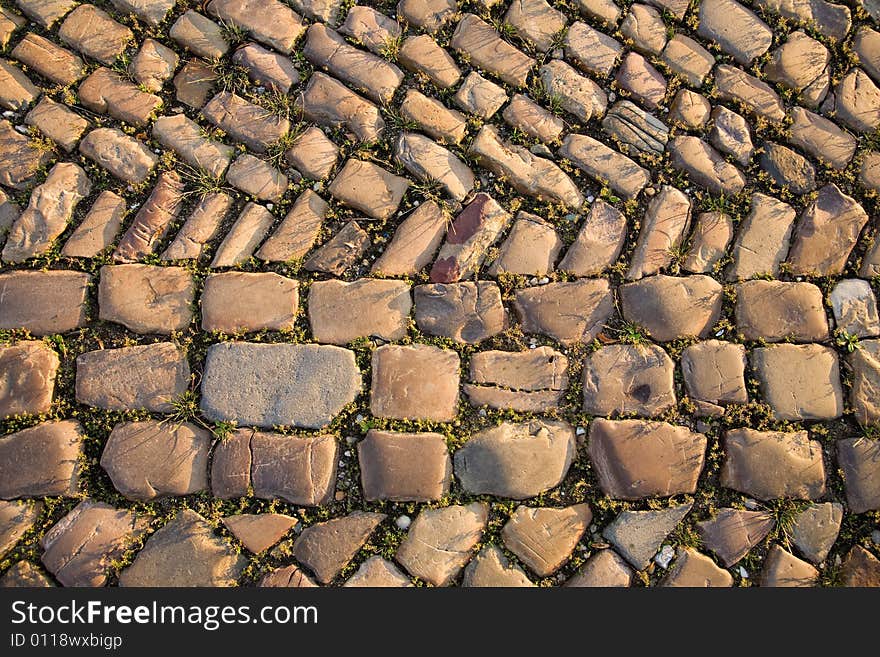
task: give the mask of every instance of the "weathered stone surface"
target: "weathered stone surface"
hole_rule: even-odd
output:
[[[768,50],[772,41],[772,30],[752,12],[734,0],[705,0],[700,5],[698,35],[707,40],[716,42],[722,49],[743,65],[747,65]]]
[[[202,329],[206,331],[218,331],[229,333],[257,331],[265,329],[279,331],[293,328],[298,308],[298,281],[271,272],[263,273],[227,272],[208,275],[201,298]]]
[[[427,201],[419,205],[398,227],[391,241],[371,268],[371,272],[389,276],[408,276],[420,272],[430,263],[444,236],[449,219],[448,215],[433,201]]]
[[[567,22],[566,17],[563,13],[553,8],[544,0],[515,0],[510,5],[504,17],[505,23],[511,25],[520,37],[533,44],[542,52],[546,52],[552,47],[554,36],[564,28]]]
[[[313,525],[305,529],[295,541],[293,551],[295,558],[313,572],[319,582],[326,584],[332,581],[354,556],[367,540],[379,524],[386,518],[385,514],[363,512],[357,511],[346,516]]]
[[[474,174],[466,164],[448,150],[429,138],[417,133],[401,132],[395,144],[395,159],[416,178],[428,183],[438,183],[452,199],[462,202],[474,187]]]
[[[801,93],[801,102],[808,107],[817,107],[828,93],[830,82],[829,70],[830,54],[822,44],[800,30],[789,34],[785,43],[773,51],[770,60],[764,67],[764,73],[768,80],[779,83]]]
[[[218,233],[221,223],[233,205],[233,198],[222,192],[211,192],[199,200],[170,245],[161,256],[162,260],[195,259],[201,259],[206,250],[206,246]]]
[[[256,252],[256,257],[269,262],[283,262],[302,258],[312,247],[317,238],[328,209],[328,203],[312,190],[306,189],[296,200],[291,209],[282,221]]]
[[[677,550],[675,562],[660,586],[671,587],[705,588],[710,587],[733,587],[733,576],[728,572],[718,567],[711,559],[692,548],[681,548]]]
[[[75,83],[84,73],[84,65],[82,59],[67,50],[36,34],[28,33],[11,52],[12,56],[32,70],[52,81],[65,86]]]
[[[842,78],[826,101],[834,112],[835,118],[856,132],[870,132],[876,129],[880,123],[880,89],[873,83],[868,75],[860,68],[854,68]]]
[[[304,436],[291,436],[255,431],[250,439],[250,477],[254,496],[266,499],[282,498],[292,504],[308,506],[327,505],[332,499],[335,488],[336,471],[339,454],[337,439],[332,435]]]
[[[412,582],[392,563],[375,554],[365,561],[351,577],[345,582],[344,587],[365,587],[369,588],[386,587],[413,587]]]
[[[623,247],[627,226],[626,217],[619,211],[598,198],[593,201],[574,242],[570,245],[557,269],[578,277],[595,276],[600,274],[615,263]]]
[[[100,281],[98,290],[99,318],[104,321],[120,323],[136,333],[149,334],[153,333],[166,334],[184,330],[191,322],[193,315],[192,307],[195,297],[195,283],[190,273],[185,268],[133,264],[129,265],[106,265],[100,269]]]
[[[501,141],[495,128],[486,124],[481,129],[467,152],[480,164],[508,182],[519,192],[534,197],[540,201],[559,202],[572,209],[578,209],[583,202],[583,197],[575,184],[557,165],[546,159],[533,155],[528,149]]]
[[[844,586],[855,587],[880,587],[880,561],[863,547],[856,545],[848,553],[842,568],[842,582]]]
[[[520,131],[526,135],[533,137],[547,144],[557,143],[565,127],[564,121],[559,117],[546,110],[523,94],[515,94],[506,108],[502,115],[506,123],[515,129]]]
[[[557,97],[562,108],[584,122],[601,117],[607,108],[607,97],[603,89],[590,79],[580,74],[573,68],[561,60],[553,60],[539,69],[539,75],[543,89],[549,97]]]
[[[87,109],[100,114],[105,114],[134,126],[143,127],[148,123],[152,115],[160,106],[163,100],[158,96],[140,91],[138,87],[107,68],[99,67],[80,84],[78,91],[78,98]]]
[[[369,50],[378,55],[382,55],[391,43],[401,35],[401,26],[397,21],[368,6],[355,6],[350,8],[346,16],[345,22],[339,27],[339,32],[351,37]],[[415,4],[425,6],[429,3],[420,2]],[[406,19],[411,23],[416,23],[412,19]]]
[[[744,118],[722,106],[717,106],[712,112],[711,118],[713,125],[710,135],[710,142],[720,151],[731,154],[741,165],[747,166],[754,150],[748,124]]]
[[[227,53],[230,47],[220,26],[205,16],[192,10],[188,10],[178,18],[169,30],[169,36],[175,41],[197,55],[209,59],[219,59]]]
[[[384,129],[384,122],[377,107],[365,99],[351,91],[343,84],[320,72],[316,72],[311,76],[301,99],[303,115],[307,119],[325,127],[342,127],[351,132],[361,141],[375,141]]]
[[[733,403],[748,403],[748,397],[744,377],[746,358],[745,348],[739,344],[715,340],[707,340],[687,347],[682,353],[681,362],[685,385],[688,394],[691,398],[713,405],[721,405]]]
[[[190,509],[183,509],[167,524],[150,536],[132,564],[120,573],[119,585],[125,587],[163,586],[168,587],[218,587],[235,586],[247,562],[245,557],[237,553],[227,541],[213,533],[213,529],[206,519]]]
[[[310,286],[308,304],[309,319],[313,335],[318,342],[342,345],[361,337],[377,337],[389,341],[398,340],[406,336],[411,306],[410,285],[402,281],[363,278],[350,283],[338,280],[316,281]]]
[[[718,263],[726,256],[727,248],[734,235],[734,224],[733,219],[730,215],[720,212],[713,211],[700,213],[697,217],[691,239],[691,245],[687,256],[682,266],[684,270],[693,273],[715,273]]]
[[[282,94],[288,94],[292,86],[298,83],[301,79],[298,69],[292,60],[284,56],[269,50],[255,43],[250,43],[236,50],[233,56],[233,62],[242,66],[248,71],[248,76],[254,83],[262,85]]]
[[[362,380],[352,352],[335,346],[280,344],[262,344],[240,342],[215,344],[209,347],[201,387],[201,410],[211,421],[235,421],[241,424],[261,426],[288,425],[317,429],[327,425],[360,391]]]
[[[363,441],[358,443],[358,458],[364,495],[367,500],[380,500],[425,502],[438,500],[448,493],[452,476],[452,463],[444,436],[436,433],[408,433],[370,430]]]
[[[821,188],[816,199],[810,203],[800,216],[788,258],[793,274],[829,276],[838,275],[842,273],[850,253],[858,241],[859,235],[868,220],[868,216],[860,204],[850,196],[843,194],[837,186],[832,183]]]
[[[179,57],[174,51],[155,40],[147,38],[131,62],[129,69],[134,78],[148,90],[152,92],[161,91],[166,81],[172,77],[179,62]]]
[[[504,41],[492,26],[473,14],[465,14],[458,24],[450,42],[451,47],[469,58],[474,65],[497,76],[506,83],[517,88],[525,86],[528,73],[534,65],[535,61]]]
[[[730,567],[737,563],[773,529],[775,523],[772,516],[762,511],[751,511],[724,507],[708,520],[697,522],[696,525],[705,546],[716,554],[725,566]]]
[[[0,419],[22,414],[31,414],[35,415],[48,412],[51,408],[56,376],[60,363],[58,355],[42,341],[21,341],[12,345],[0,347],[0,369],[4,374],[0,384]]]
[[[91,183],[84,170],[74,163],[60,162],[52,167],[45,181],[32,192],[28,205],[11,226],[2,253],[2,259],[8,263],[17,263],[42,254],[49,250],[55,240],[66,228],[78,203],[91,192]]]
[[[143,19],[148,23],[155,26],[160,24],[176,3],[172,0],[111,0],[113,5],[123,13],[134,14]]]
[[[352,219],[329,240],[313,253],[304,263],[304,268],[308,271],[319,271],[340,277],[347,269],[356,263],[371,245],[370,236]]]
[[[249,32],[256,40],[285,54],[291,52],[294,44],[305,29],[301,18],[284,3],[277,0],[212,0],[206,10],[222,21],[229,22]]]
[[[344,4],[343,0],[290,0],[293,7],[299,12],[317,21],[324,22],[331,25],[337,25],[341,13],[344,13]]]
[[[43,423],[0,438],[0,498],[9,499],[24,497],[57,496],[75,497],[79,492],[81,466],[80,461],[83,456],[82,442],[85,436],[78,421],[64,420]]]
[[[211,483],[212,493],[216,497],[224,499],[247,496],[251,485],[251,471],[253,456],[251,449],[251,441],[254,431],[249,429],[240,429],[232,431],[224,440],[216,442],[211,461]]]
[[[222,142],[211,140],[204,136],[204,130],[196,123],[183,114],[158,117],[153,125],[152,134],[159,143],[177,153],[186,163],[195,168],[206,172],[216,178],[220,178],[231,162],[234,149]]]
[[[87,499],[78,505],[48,531],[40,541],[44,551],[41,557],[42,563],[66,587],[100,587],[105,585],[113,568],[113,562],[121,557],[127,548],[146,530],[150,517],[131,511],[115,508],[107,504]]]
[[[754,280],[740,283],[736,286],[736,303],[735,312],[737,328],[747,340],[764,340],[768,342],[777,342],[789,339],[799,342],[820,342],[829,338],[829,331],[821,290],[812,283]]]
[[[749,112],[759,117],[765,118],[772,123],[781,123],[785,118],[785,111],[780,98],[772,88],[764,82],[738,68],[725,64],[719,64],[715,70],[715,80],[719,98],[724,101],[732,101],[740,104]]]
[[[844,168],[853,157],[856,147],[856,141],[854,137],[826,118],[799,107],[794,107],[790,110],[793,122],[789,129],[789,143],[804,150],[817,159],[827,162],[836,168]]]
[[[398,13],[407,21],[428,32],[434,32],[454,17],[457,10],[457,3],[453,0],[400,0],[397,6]]]
[[[74,150],[82,135],[90,125],[88,121],[64,106],[44,96],[36,106],[25,116],[25,123],[36,128],[44,135],[56,143],[69,153]]]
[[[791,530],[791,540],[800,553],[809,560],[817,564],[823,562],[828,555],[837,538],[843,517],[843,506],[835,502],[827,502],[820,504],[811,504],[797,514],[793,522]]]
[[[690,199],[681,191],[665,184],[656,195],[650,200],[643,220],[627,274],[627,280],[635,280],[658,272],[670,264],[674,252],[685,238],[690,223],[691,207]]]
[[[863,426],[874,425],[880,423],[880,406],[877,401],[877,393],[880,388],[880,340],[864,340],[859,343],[858,349],[848,356],[848,361],[853,374],[853,379],[850,397],[850,401],[857,421]]]
[[[565,587],[599,587],[603,588],[620,587],[630,587],[633,576],[633,571],[621,557],[613,549],[599,549],[589,558],[579,572],[566,582]]]
[[[138,140],[114,128],[98,128],[88,133],[80,143],[79,149],[82,154],[107,170],[113,175],[124,181],[135,184],[143,183],[157,163],[159,158],[148,147]]]
[[[615,80],[622,90],[627,91],[641,103],[650,109],[656,109],[662,102],[666,94],[667,87],[665,78],[640,54],[630,51],[623,59],[615,76]]]
[[[0,120],[0,183],[13,189],[20,190],[24,189],[29,185],[40,169],[50,161],[51,154],[45,150],[36,148],[27,137],[17,132],[9,121]]]
[[[470,379],[472,383],[465,384],[464,388],[473,406],[489,405],[494,408],[510,408],[523,411],[541,412],[557,406],[568,386],[568,357],[548,347],[539,347],[521,352],[486,351],[473,354],[470,363]]]
[[[516,424],[506,422],[496,427],[484,430],[472,435],[454,455],[455,474],[464,489],[470,493],[494,495],[516,499],[531,498],[560,484],[567,472],[574,458],[576,450],[574,429],[567,422],[535,420]]]
[[[351,158],[346,163],[328,188],[330,193],[340,201],[377,219],[386,219],[396,211],[409,184],[407,179],[395,175],[379,166],[367,161]]]
[[[801,22],[812,23],[817,31],[826,36],[841,40],[845,37],[851,25],[850,10],[846,5],[836,4],[822,0],[756,0],[756,6],[764,8],[790,19]]]
[[[414,89],[408,89],[400,108],[401,114],[404,119],[415,122],[422,130],[435,139],[451,144],[457,144],[465,137],[467,130],[467,116],[455,110],[449,109],[441,102],[425,95]]]
[[[639,570],[646,568],[666,537],[690,511],[692,504],[682,504],[661,510],[643,511],[624,511],[609,525],[603,530],[602,535],[614,545],[623,557]]]
[[[487,281],[421,285],[415,287],[415,321],[420,330],[431,335],[446,337],[462,343],[478,343],[501,332],[506,327],[506,314],[502,303],[500,290],[496,284]]]
[[[157,244],[166,234],[179,211],[184,197],[184,183],[175,171],[166,171],[160,175],[149,197],[136,214],[132,223],[121,239],[112,256],[116,262],[133,262],[152,254]]]
[[[847,501],[852,512],[857,513],[862,513],[880,508],[880,443],[862,438],[850,438],[837,441],[838,460],[843,471]]]
[[[724,442],[725,458],[722,468],[721,481],[723,486],[735,489],[763,500],[780,498],[813,499],[821,497],[825,492],[825,473],[820,442],[810,440],[806,431],[789,433],[779,432],[765,432],[744,428],[726,431]]]
[[[730,196],[739,193],[745,185],[746,181],[744,175],[733,165],[724,160],[721,155],[708,144],[697,137],[689,135],[683,135],[673,138],[668,145],[672,166],[688,174],[694,183],[707,189],[714,194]]]
[[[449,53],[438,45],[435,40],[426,34],[416,36],[411,36],[406,39],[400,48],[399,61],[407,69],[419,75],[425,76],[439,88],[446,89],[454,85],[461,78],[461,72],[456,63]]]
[[[91,275],[74,271],[16,271],[0,274],[0,329],[25,329],[35,336],[69,332],[86,324],[86,294],[91,281]]]
[[[39,568],[28,561],[19,561],[12,565],[0,578],[0,588],[34,588],[51,587],[55,586],[43,572]]]
[[[290,126],[288,119],[275,115],[261,107],[253,104],[228,91],[221,91],[210,100],[201,110],[202,115],[213,124],[223,130],[232,138],[242,142],[255,151],[261,153],[288,133]]]
[[[300,136],[296,138],[293,145],[285,154],[286,160],[296,168],[304,177],[316,180],[322,180],[328,177],[336,165],[339,155],[339,148],[325,136],[322,130],[314,126],[309,126]]]
[[[486,119],[491,118],[507,100],[507,95],[503,88],[474,72],[470,72],[452,99],[462,109]]]
[[[611,0],[576,0],[575,4],[577,8],[582,14],[593,18],[609,27],[615,26],[620,18],[621,10],[619,6]]]
[[[635,198],[650,181],[650,173],[627,157],[613,150],[599,141],[585,135],[568,134],[557,154],[568,159],[576,166],[596,180],[606,183],[613,189],[627,198]]]
[[[701,87],[709,74],[715,62],[715,57],[696,41],[685,35],[676,33],[667,43],[662,53],[662,59],[672,72],[684,78],[689,85],[697,88]]]
[[[566,345],[579,342],[588,343],[596,337],[614,310],[613,295],[606,279],[583,279],[571,282],[557,282],[515,291],[514,306],[524,332],[547,335]]]
[[[609,110],[602,122],[602,127],[605,132],[619,141],[619,145],[622,151],[631,155],[637,155],[642,153],[659,155],[663,153],[668,139],[669,128],[653,115],[627,100],[622,100],[615,103]]]
[[[831,419],[840,416],[843,411],[843,403],[837,355],[832,349],[816,344],[799,345],[780,344],[755,349],[752,354],[752,365],[758,376],[764,398],[769,403],[778,419],[791,420]]]
[[[587,504],[579,504],[574,506],[559,508],[533,508],[521,506],[516,509],[502,529],[501,535],[506,547],[518,557],[534,572],[541,577],[549,576],[565,563],[586,530],[592,518],[592,514]]]
[[[245,152],[237,158],[229,167],[226,177],[227,182],[236,188],[259,200],[270,201],[278,201],[287,190],[288,182],[287,176],[277,169],[266,162]]]
[[[654,8],[641,4],[633,4],[621,23],[620,30],[624,37],[632,41],[635,48],[650,55],[659,55],[667,42],[666,26],[660,13]]]
[[[666,497],[682,493],[694,493],[705,459],[706,437],[685,427],[676,426],[663,422],[649,422],[637,420],[612,421],[598,418],[591,422],[588,453],[604,494],[619,499],[635,500],[653,496]]]
[[[403,80],[403,72],[396,66],[378,56],[351,46],[335,31],[319,23],[315,23],[308,28],[306,41],[302,51],[303,56],[315,66],[329,70],[334,76],[351,85],[354,89],[376,102],[386,104],[390,102],[397,88]]]
[[[817,583],[819,573],[812,565],[799,559],[775,543],[770,549],[765,560],[760,582],[762,587],[814,587]]]
[[[0,500],[0,557],[4,557],[27,532],[32,528],[39,518],[43,509],[42,502],[23,501],[9,502]]]
[[[880,33],[864,24],[856,30],[853,38],[852,45],[853,49],[857,55],[861,67],[873,78],[875,82],[880,81],[880,39]],[[868,3],[861,3],[865,5]]]
[[[174,79],[175,96],[178,101],[196,109],[201,109],[206,103],[211,95],[218,77],[210,66],[200,60],[189,60],[181,69]]]
[[[805,194],[815,188],[815,170],[812,164],[805,158],[787,147],[771,142],[764,142],[759,157],[759,165],[769,176],[772,182],[783,189],[787,189],[797,195]]]
[[[289,565],[272,571],[264,576],[258,585],[261,587],[303,588],[319,586],[319,585],[295,565]]]
[[[620,55],[623,51],[623,47],[618,41],[602,32],[591,27],[585,23],[578,21],[570,26],[565,37],[564,46],[567,57],[582,70],[587,73],[599,76],[608,76],[614,68]]]
[[[486,257],[488,249],[496,242],[511,220],[511,216],[488,194],[478,193],[474,198],[459,214],[448,229],[445,241],[439,252],[431,270],[430,277],[431,282],[440,283],[450,283],[469,278],[479,270]]]
[[[722,301],[722,286],[709,276],[701,275],[678,277],[656,275],[619,287],[622,313],[625,319],[641,326],[657,341],[666,342],[685,336],[706,337],[720,316]]]
[[[40,25],[47,29],[51,29],[54,24],[68,13],[76,4],[73,0],[19,0],[14,4],[28,17]],[[14,16],[23,22],[25,21],[16,15]]]
[[[775,277],[779,275],[779,266],[786,257],[789,247],[789,239],[795,222],[796,212],[791,206],[772,197],[759,193],[754,193],[751,198],[751,210],[740,226],[732,251],[733,261],[727,271],[727,280],[745,279],[760,274],[769,274]]]
[[[112,63],[134,37],[131,30],[112,19],[107,13],[90,4],[82,4],[68,14],[58,31],[58,37],[65,43],[72,46],[84,54],[108,66]]]
[[[529,587],[533,585],[524,572],[516,565],[510,563],[499,548],[494,546],[487,546],[482,549],[465,568],[462,587]]]
[[[190,423],[174,424],[157,421],[119,423],[114,427],[104,448],[100,462],[112,480],[115,488],[127,498],[135,500],[148,500],[164,496],[193,494],[208,489],[207,471],[211,437],[207,431]]]
[[[263,240],[274,222],[275,218],[264,206],[249,201],[244,207],[223,240],[218,247],[211,263],[211,268],[232,267],[247,261],[253,254],[256,248]]]
[[[296,518],[276,513],[262,513],[258,514],[238,514],[224,518],[222,522],[245,547],[254,554],[263,552],[274,545],[292,528],[299,522]]]
[[[436,586],[448,586],[471,557],[471,552],[482,536],[488,522],[488,506],[483,503],[472,503],[466,506],[452,506],[436,509],[423,508],[411,526],[407,536],[398,549],[395,559],[413,575]]]
[[[642,345],[615,344],[606,346],[588,355],[584,362],[583,377],[583,410],[590,415],[636,414],[645,417],[653,417],[674,406],[676,402],[673,379],[674,363],[662,348],[652,344]]]
[[[172,401],[187,390],[190,378],[189,366],[185,357],[173,344],[168,342],[87,352],[76,358],[76,398],[78,402],[107,410],[145,409],[156,412],[168,412],[172,410]]]
[[[499,255],[493,262],[488,271],[489,275],[496,276],[502,273],[518,274],[529,276],[543,276],[552,272],[559,253],[562,247],[562,242],[553,226],[537,216],[520,211],[506,239],[501,246]]]
[[[407,345],[385,345],[373,351],[372,360],[372,385],[370,399],[371,412],[378,417],[416,420],[420,419],[441,422],[450,422],[455,418],[458,399],[459,367],[460,360],[456,351],[420,344]]]

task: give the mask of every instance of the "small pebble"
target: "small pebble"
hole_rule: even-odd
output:
[[[344,451],[344,457],[350,457],[351,455],[351,451],[349,450]]]
[[[880,545],[880,530],[874,530],[871,535],[872,540],[875,544]]]
[[[584,427],[578,426],[576,429],[576,434],[577,436],[581,436],[586,434],[586,430]]]
[[[410,517],[406,515],[401,515],[395,520],[395,524],[399,529],[404,530],[408,529],[412,521]]]
[[[352,445],[356,443],[358,439],[354,436],[352,435],[344,437],[347,443],[347,444]]]
[[[738,570],[740,577],[744,579],[748,579],[749,577],[749,573],[742,566],[738,566]]]
[[[758,503],[754,500],[753,500],[749,498],[744,501],[744,503],[745,507],[750,510],[754,510],[758,507]]]
[[[674,557],[675,555],[675,550],[669,545],[664,545],[659,553],[654,558],[655,563],[665,570]]]

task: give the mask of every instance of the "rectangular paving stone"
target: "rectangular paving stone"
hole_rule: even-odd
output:
[[[126,14],[131,13],[145,20],[151,25],[155,26],[160,24],[175,5],[175,0],[111,0],[112,4],[121,12]]]
[[[162,99],[158,96],[140,91],[138,87],[107,68],[102,67],[95,70],[80,86],[78,92],[79,99],[85,107],[99,114],[108,114],[112,117],[136,126],[142,126],[148,123],[152,114],[162,105]]]
[[[32,144],[28,137],[17,132],[9,121],[0,120],[0,184],[16,190],[25,189],[37,173],[51,158],[51,153]]]
[[[29,33],[20,41],[12,51],[12,56],[36,72],[52,81],[65,86],[72,84],[82,77],[85,73],[83,60],[67,50],[36,34]]]
[[[236,50],[232,59],[234,64],[242,66],[248,70],[248,76],[252,81],[284,94],[289,93],[291,87],[299,82],[301,78],[298,69],[291,59],[262,47],[255,43],[251,43]]]
[[[451,47],[470,58],[471,62],[478,67],[497,76],[505,82],[515,87],[525,87],[528,74],[535,64],[534,60],[503,40],[494,28],[474,14],[465,14],[458,24],[450,42]]]
[[[298,310],[298,281],[272,273],[223,272],[209,275],[206,279],[200,301],[202,318],[201,325],[203,330],[231,333],[265,330],[281,331],[293,328]]]
[[[250,148],[261,153],[266,151],[268,147],[281,139],[290,130],[290,122],[286,119],[271,113],[262,107],[255,105],[228,91],[222,91],[212,98],[201,110],[203,116],[216,126],[222,129],[232,138],[243,142]]]
[[[72,420],[45,422],[0,438],[0,498],[5,499],[51,496],[75,497],[79,492],[81,460],[84,456],[82,446],[84,435],[79,423]]]
[[[399,60],[402,66],[415,73],[426,76],[439,88],[446,89],[452,86],[460,79],[461,71],[454,60],[448,52],[438,45],[436,41],[428,35],[409,36],[400,47]]]
[[[0,107],[9,110],[18,111],[23,109],[37,98],[40,92],[23,71],[5,59],[0,59]]]
[[[397,209],[409,184],[407,179],[393,174],[372,162],[351,158],[346,163],[330,185],[328,191],[338,200],[376,219],[385,219],[391,216]]]
[[[370,247],[371,241],[368,233],[360,227],[356,220],[350,220],[332,237],[313,253],[304,263],[304,268],[308,271],[322,272],[336,276],[342,276],[347,269],[355,264]]]
[[[331,174],[336,165],[340,154],[339,147],[325,135],[321,129],[315,126],[311,126],[295,139],[293,145],[285,153],[285,158],[303,177],[315,180],[323,180]]]
[[[276,0],[212,0],[207,7],[208,12],[222,20],[230,22],[250,32],[256,40],[269,46],[284,54],[291,52],[294,44],[305,29],[300,16],[286,5]]]
[[[24,14],[46,29],[51,29],[53,25],[77,5],[76,0],[16,0],[15,3]]]
[[[225,217],[234,205],[234,200],[228,195],[222,192],[211,192],[201,199],[189,215],[172,242],[160,257],[164,260],[191,259],[200,259],[205,252],[207,244],[215,238]]]
[[[22,16],[15,13],[10,9],[4,7],[0,7],[0,47],[5,49],[8,45],[15,31],[26,24],[27,20]]]
[[[311,190],[306,190],[299,196],[286,216],[255,254],[257,258],[269,262],[284,262],[303,258],[311,249],[317,239],[329,206],[320,196]]]
[[[25,124],[35,127],[47,137],[56,143],[69,153],[75,149],[80,138],[90,125],[88,121],[65,106],[44,96],[37,105],[32,108],[25,118]]]
[[[132,262],[152,254],[157,244],[164,236],[180,210],[184,185],[175,172],[164,172],[160,176],[148,199],[138,211],[132,223],[122,238],[113,254],[114,260],[118,262]]]
[[[146,180],[159,159],[144,143],[115,128],[98,128],[88,133],[80,143],[79,149],[82,154],[107,170],[116,177],[127,182],[138,184]]]
[[[64,333],[86,325],[86,295],[92,277],[84,272],[68,271],[15,271],[0,274],[0,329],[25,329],[36,335],[46,335]]]
[[[220,25],[194,10],[188,10],[180,16],[170,28],[169,35],[172,39],[197,55],[209,59],[218,59],[224,56],[228,51],[230,46]]]
[[[566,34],[564,45],[566,55],[579,68],[587,73],[600,76],[606,76],[610,74],[623,50],[623,46],[615,39],[591,27],[585,23],[578,21],[570,26]]]
[[[130,29],[112,19],[106,12],[90,4],[82,4],[67,15],[58,32],[60,40],[75,48],[84,54],[108,66],[119,56],[134,36]]]
[[[182,267],[166,267],[137,264],[106,265],[101,268],[98,290],[99,320],[121,324],[133,332],[144,334],[168,334],[186,329],[192,320],[195,295],[195,283],[190,273]]]
[[[387,276],[410,276],[418,273],[430,264],[443,239],[450,221],[449,214],[433,201],[427,201],[422,203],[406,217],[396,230],[392,239],[372,267],[371,272]]]
[[[250,258],[271,227],[275,218],[264,206],[250,202],[245,205],[224,239],[219,246],[211,263],[211,268],[230,267],[244,262]]]
[[[429,184],[438,183],[447,196],[457,201],[463,201],[474,187],[475,178],[471,169],[450,151],[428,137],[415,132],[400,132],[394,147],[394,158],[414,177]]]
[[[69,257],[88,258],[94,257],[110,246],[113,242],[121,227],[122,221],[127,209],[127,202],[115,193],[105,189],[97,197],[83,220],[68,239],[62,249],[62,254]]]
[[[314,72],[310,78],[302,95],[297,102],[301,104],[303,115],[308,120],[329,128],[343,127],[354,134],[358,140],[365,142],[377,140],[385,125],[377,107],[368,101],[347,88],[344,84],[321,72]]]
[[[635,198],[650,181],[650,173],[629,158],[613,150],[601,142],[585,135],[569,134],[558,151],[559,155],[570,160],[579,168],[595,179],[608,183],[611,188],[629,198]]]
[[[580,74],[571,66],[560,60],[554,60],[541,67],[539,72],[542,88],[549,97],[557,99],[560,107],[584,122],[594,118],[598,119],[605,113],[607,106],[607,96],[600,86],[590,79]]]
[[[234,151],[233,147],[204,136],[204,130],[196,123],[183,114],[171,116],[161,116],[153,123],[152,136],[164,146],[171,149],[192,167],[206,172],[216,178],[220,178],[230,163]]]

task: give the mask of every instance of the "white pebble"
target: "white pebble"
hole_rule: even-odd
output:
[[[404,530],[408,529],[412,521],[410,517],[406,515],[401,515],[395,520],[395,524],[399,529]]]
[[[350,457],[351,455],[351,451],[349,450],[344,451],[344,457]]]
[[[659,553],[654,558],[654,560],[661,568],[666,569],[669,565],[675,555],[675,550],[669,545],[664,545]]]
[[[715,335],[717,337],[719,337],[723,335],[724,334],[724,330],[722,329],[718,331],[717,331]]]
[[[577,436],[581,436],[586,434],[586,429],[583,427],[580,427],[580,426],[576,428],[576,434]]]
[[[540,284],[544,284],[549,283],[550,280],[549,277],[544,276],[546,277],[542,277],[539,282]]]
[[[742,566],[738,566],[738,570],[740,577],[744,579],[748,579],[749,577],[749,573]]]
[[[595,198],[593,197],[595,196],[589,195],[586,200],[590,203],[594,202]]]
[[[267,205],[266,206],[269,211],[272,211],[274,208],[274,204],[272,203],[267,203]]]
[[[880,545],[880,530],[874,530],[871,535],[872,540],[875,544]]]
[[[486,417],[487,415],[487,413],[485,409],[481,409],[478,411],[478,415],[482,417]]]
[[[758,507],[758,503],[754,500],[747,498],[744,502],[745,507],[750,510],[754,510]]]
[[[357,423],[358,422],[362,422],[365,418],[362,414],[358,414],[355,419]]]
[[[16,127],[15,125],[15,130],[22,134],[26,135],[30,132],[29,131],[27,127],[23,125],[17,125]]]
[[[14,113],[16,112],[9,110],[5,111],[4,111],[2,115],[6,118],[11,118],[17,115]]]
[[[346,440],[347,444],[352,445],[356,443],[357,442],[357,438],[355,436],[351,435],[352,436],[346,436],[345,440]]]

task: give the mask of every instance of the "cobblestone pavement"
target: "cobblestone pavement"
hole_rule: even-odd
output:
[[[880,2],[807,0],[413,0],[354,4],[347,0],[0,0],[0,419],[0,584],[8,586],[200,585],[811,586],[880,584],[880,323],[875,295],[880,281],[880,241],[875,241],[880,179]]]

